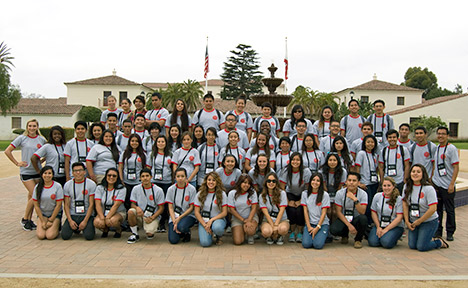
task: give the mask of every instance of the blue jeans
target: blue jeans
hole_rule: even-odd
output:
[[[322,249],[325,243],[326,239],[328,235],[329,225],[327,224],[323,224],[313,239],[312,236],[308,231],[306,226],[305,225],[303,235],[302,242],[302,246],[307,249],[309,248]],[[317,226],[315,225],[311,225],[315,228]]]
[[[404,231],[404,228],[399,226],[395,227],[389,231],[387,232],[380,238],[376,235],[377,229],[375,225],[371,230],[369,235],[368,238],[368,242],[369,246],[373,247],[377,247],[381,246],[388,249],[395,247],[398,241],[401,237]]]
[[[180,220],[177,226],[178,230],[183,234],[190,233],[190,229],[195,225],[196,219],[195,218],[190,216],[186,216]],[[170,224],[169,222],[168,235],[168,239],[171,244],[176,244],[180,242],[181,234],[176,233],[173,229],[175,225],[171,222]]]
[[[211,246],[213,241],[212,239],[212,235],[206,232],[206,231],[203,225],[199,224],[198,230],[199,232],[199,237],[200,243],[202,247],[207,247]],[[212,224],[211,229],[214,235],[218,236],[219,237],[223,236],[226,225],[226,222],[224,218],[223,219],[219,219],[214,221]]]
[[[366,192],[368,197],[368,204],[366,208],[366,215],[368,220],[368,224],[374,223],[373,222],[371,215],[371,207],[372,201],[374,197],[378,190],[379,184],[380,183],[374,183],[376,184],[371,184],[366,186],[367,188]]]
[[[416,249],[421,252],[439,248],[441,247],[441,240],[437,240],[431,241],[438,227],[438,218],[431,221],[425,222],[416,227],[414,231],[408,230],[408,244],[410,249]]]

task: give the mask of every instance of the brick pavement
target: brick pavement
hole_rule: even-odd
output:
[[[457,208],[458,229],[449,249],[433,251],[424,253],[409,250],[405,238],[396,248],[389,250],[368,247],[365,240],[363,248],[359,250],[352,247],[352,241],[346,246],[337,243],[327,244],[323,250],[305,250],[298,244],[285,243],[283,247],[275,245],[269,246],[261,239],[253,245],[234,246],[229,234],[224,237],[225,244],[219,247],[201,248],[198,243],[197,231],[193,230],[192,242],[175,245],[170,245],[167,240],[167,233],[159,234],[151,241],[144,239],[134,245],[126,244],[127,233],[120,239],[99,239],[100,231],[95,241],[85,241],[82,236],[75,237],[68,241],[58,239],[51,241],[38,241],[34,232],[26,232],[22,230],[19,221],[23,212],[26,192],[17,176],[0,179],[0,197],[3,208],[0,213],[0,273],[15,273],[113,275],[209,275],[220,276],[224,275],[241,276],[358,276],[399,275],[403,276],[416,275],[466,275],[468,271],[468,206]]]

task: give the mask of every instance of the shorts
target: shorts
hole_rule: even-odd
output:
[[[284,219],[286,220],[282,220],[281,219],[280,224],[285,222],[289,223],[290,222],[289,219]],[[267,221],[266,217],[264,217],[262,223],[263,224],[264,223],[268,223],[268,219]]]
[[[40,175],[38,174],[28,175],[24,174],[20,174],[20,178],[22,182],[24,182],[32,180],[40,179]]]
[[[119,211],[115,213],[119,214],[122,218],[124,222],[126,220],[126,216],[127,216],[125,211]]]
[[[232,215],[231,223],[231,227],[234,227],[239,226],[245,224],[243,223],[237,218],[233,216]],[[257,222],[258,224],[259,220],[258,216],[256,213],[253,218],[253,220]]]
[[[149,224],[144,221],[143,217],[136,216],[137,221],[137,225],[140,227],[144,227],[143,228],[147,234],[155,234],[159,225],[159,218],[161,217],[158,217],[150,223]],[[134,214],[137,215],[136,209],[134,208],[130,208],[129,211],[133,209]]]

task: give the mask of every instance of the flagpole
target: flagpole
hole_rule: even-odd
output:
[[[209,93],[208,92],[208,74],[209,70],[208,49],[208,35],[207,37],[206,47],[205,64],[205,94]]]
[[[287,37],[285,37],[285,57],[284,61],[285,65],[285,85],[284,87],[285,95],[289,95],[287,93],[287,89],[288,71],[288,63],[287,46]],[[284,107],[284,116],[286,119],[286,111],[287,107]]]

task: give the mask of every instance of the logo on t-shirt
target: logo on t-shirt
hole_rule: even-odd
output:
[[[420,195],[420,199],[423,199],[425,195],[424,192],[421,192]]]
[[[247,199],[247,202],[246,202],[249,207],[250,205],[251,207],[252,203],[250,199]]]
[[[56,195],[55,194],[51,194],[50,198],[53,200],[57,199],[56,198]]]
[[[245,123],[245,119],[241,119],[240,121],[241,123]]]
[[[185,201],[187,201],[188,202],[190,198],[189,195],[186,195],[185,197]]]
[[[388,205],[389,209],[393,209],[393,206],[392,205]]]
[[[215,152],[215,156],[218,156],[218,152]]]
[[[316,158],[314,158],[314,163],[318,163],[318,159]]]
[[[288,161],[287,159],[286,164],[289,164],[289,160]]]
[[[116,195],[112,196],[112,200],[115,201],[116,200],[116,196],[114,196]]]
[[[170,166],[171,163],[171,160],[169,159],[168,158],[167,162]]]
[[[272,144],[270,144],[270,149],[274,149],[274,145]]]
[[[430,156],[429,152],[426,151],[424,154],[424,155],[426,158]]]
[[[161,114],[158,114],[157,117],[160,118],[161,118]]]
[[[362,123],[359,123],[358,126],[360,128],[362,128]]]
[[[398,152],[397,154],[397,159],[400,159],[401,157],[401,156]]]
[[[38,149],[41,148],[41,144],[37,144],[37,147]]]
[[[239,155],[239,159],[242,159],[244,157],[241,155]]]
[[[88,194],[88,190],[87,189],[82,192],[85,196],[86,195]]]
[[[219,203],[217,203],[217,199],[216,199],[214,200],[214,204],[218,205],[217,204]]]
[[[322,202],[319,202],[319,203],[315,205],[320,206],[322,205]]]
[[[234,181],[232,181],[230,182],[231,186],[235,186],[236,182]]]
[[[141,163],[141,161],[142,161],[140,157],[139,158],[138,156],[137,161]]]
[[[154,199],[153,195],[150,195],[149,198],[149,200],[153,201]]]
[[[191,161],[195,160],[194,159],[194,156],[190,156],[189,159]]]
[[[87,152],[90,152],[91,148],[89,147],[87,147]]]
[[[440,157],[442,158],[440,159],[445,159],[446,157],[445,153],[444,155],[443,153]]]
[[[215,115],[211,118],[213,118],[213,120],[217,120],[219,118]]]
[[[384,128],[386,127],[386,123],[382,123],[381,127],[382,125],[382,128]]]
[[[273,120],[271,123],[271,126],[275,126],[275,122]]]

